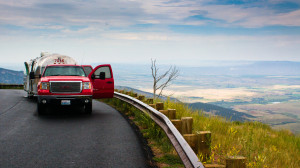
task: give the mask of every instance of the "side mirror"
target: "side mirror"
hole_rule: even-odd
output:
[[[91,79],[95,79],[95,75],[93,73],[91,76]]]
[[[30,71],[29,78],[31,79],[35,79],[35,76],[33,70],[31,73]]]
[[[104,80],[105,78],[105,72],[100,72],[100,79]]]

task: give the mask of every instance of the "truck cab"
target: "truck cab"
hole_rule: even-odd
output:
[[[41,56],[30,60],[24,63],[25,67],[24,90],[27,92],[28,98],[37,97],[37,109],[39,114],[43,114],[47,107],[53,106],[62,107],[79,106],[83,107],[86,113],[91,114],[92,112],[92,99],[108,98],[112,98],[114,93],[114,81],[112,69],[109,64],[100,65],[94,68],[89,65],[78,65],[76,61],[71,57],[65,55],[42,52]]]
[[[82,68],[84,67],[79,65],[55,64],[46,66],[44,71],[37,85],[37,92],[38,90],[37,99],[37,105],[38,113],[43,114],[46,108],[52,106],[80,106],[84,108],[85,113],[90,114],[92,113],[92,99],[109,98],[113,98],[114,88],[114,82],[112,70],[109,64],[100,65],[95,68],[87,75],[86,71]]]

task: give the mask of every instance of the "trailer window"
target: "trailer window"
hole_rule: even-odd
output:
[[[82,67],[76,66],[51,66],[46,68],[43,76],[86,76],[84,71]]]

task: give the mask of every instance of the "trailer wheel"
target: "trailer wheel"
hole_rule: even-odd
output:
[[[92,103],[91,103],[84,105],[84,112],[87,114],[92,114]]]
[[[45,106],[41,105],[43,104],[37,103],[37,111],[39,115],[41,115],[45,114],[45,109],[46,111]]]
[[[28,91],[27,93],[27,98],[29,99],[33,99],[32,93],[31,95]]]

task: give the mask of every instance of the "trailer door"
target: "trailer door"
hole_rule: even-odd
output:
[[[110,65],[108,64],[103,64],[105,65],[100,65],[93,69],[89,76],[88,76],[93,86],[93,97],[94,99],[107,98],[112,98],[114,94],[114,80],[112,70]]]

